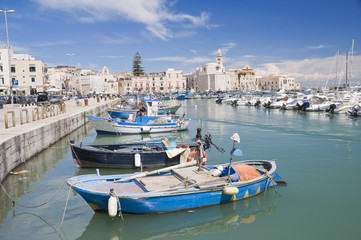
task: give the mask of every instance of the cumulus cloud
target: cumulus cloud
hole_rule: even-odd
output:
[[[49,0],[45,1],[41,0],[33,0],[45,10],[50,9],[58,11],[64,11],[76,14],[76,19],[85,22],[90,22],[107,21],[122,18],[136,23],[144,24],[146,29],[155,36],[163,40],[178,36],[171,30],[170,25],[175,24],[179,27],[188,28],[197,28],[201,27],[208,28],[212,25],[208,25],[209,17],[210,17],[208,13],[203,12],[198,16],[193,16],[188,14],[171,12],[170,7],[175,3],[164,0],[105,0],[101,1],[95,0]]]
[[[337,65],[337,71],[334,57],[326,57],[324,58],[318,58],[298,60],[289,60],[271,63],[266,63],[255,66],[256,74],[261,76],[276,75],[280,75],[290,77],[294,77],[298,83],[299,82],[305,86],[322,86],[327,84],[330,85],[336,85],[345,81],[345,62],[339,61]],[[361,82],[361,69],[357,67],[361,65],[361,56],[355,56],[352,60],[352,69],[349,65],[349,74],[348,78],[356,84]],[[336,75],[336,70],[337,72],[337,78]]]

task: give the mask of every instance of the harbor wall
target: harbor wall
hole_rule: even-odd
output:
[[[65,136],[88,122],[86,115],[98,115],[105,112],[108,107],[112,106],[112,102],[108,103],[77,113],[64,117],[58,117],[44,126],[36,127],[29,127],[29,131],[15,135],[15,136],[1,143],[0,148],[0,182],[2,182],[11,171],[18,166],[45,149]]]

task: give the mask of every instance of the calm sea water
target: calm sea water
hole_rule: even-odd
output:
[[[329,239],[361,239],[360,221],[361,217],[361,119],[349,118],[343,115],[329,116],[324,113],[309,113],[289,111],[271,110],[249,107],[235,107],[215,104],[212,100],[189,100],[181,102],[183,107],[178,111],[193,119],[188,131],[161,136],[175,137],[181,141],[188,141],[195,136],[197,127],[201,126],[203,135],[210,132],[214,143],[224,148],[226,152],[222,155],[213,146],[208,155],[210,164],[223,163],[228,162],[232,143],[231,137],[234,132],[240,133],[241,143],[236,146],[243,150],[243,156],[235,160],[258,159],[277,159],[278,172],[287,182],[288,186],[277,186],[277,193],[270,189],[266,195],[262,194],[244,201],[233,202],[228,204],[172,213],[144,215],[124,214],[124,224],[120,218],[111,219],[107,214],[94,213],[81,197],[71,190],[62,229],[59,230],[68,194],[69,187],[65,185],[51,202],[41,207],[35,208],[25,208],[18,205],[13,206],[1,188],[0,191],[0,239],[169,239]],[[15,170],[27,169],[30,173],[21,175],[11,175],[2,183],[12,197],[21,204],[31,206],[41,204],[51,198],[62,185],[66,179],[77,174],[95,173],[95,169],[78,169],[73,162],[68,144],[70,139],[86,144],[95,143],[108,143],[157,139],[157,135],[133,136],[98,136],[92,128],[87,124]],[[131,170],[100,169],[101,174],[126,173]]]

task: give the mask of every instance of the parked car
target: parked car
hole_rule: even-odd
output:
[[[38,92],[37,97],[37,103],[38,107],[40,105],[45,105],[49,104],[49,97],[47,92]]]
[[[50,95],[49,98],[50,103],[53,104],[57,104],[63,102],[63,96],[61,95]]]
[[[22,95],[13,95],[13,103],[16,104],[26,104],[26,97]],[[10,96],[7,100],[7,104],[11,104],[11,98]]]
[[[35,104],[36,104],[36,96],[32,95],[28,95],[27,97],[26,95],[26,101],[28,105]]]
[[[4,95],[0,95],[0,109],[4,108],[3,107],[3,105],[7,103],[7,99],[8,97]]]

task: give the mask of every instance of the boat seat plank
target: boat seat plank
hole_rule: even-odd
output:
[[[198,167],[197,166],[193,166],[193,167],[174,169],[172,170],[174,174],[178,176],[181,180],[187,180],[192,184],[200,184],[217,180],[220,177],[214,176],[213,176],[209,170],[204,168],[201,169],[201,171],[198,171]]]
[[[146,190],[150,192],[157,191],[167,191],[172,189],[183,184],[182,181],[173,175],[159,175],[161,176],[144,177],[136,178],[136,179]]]

